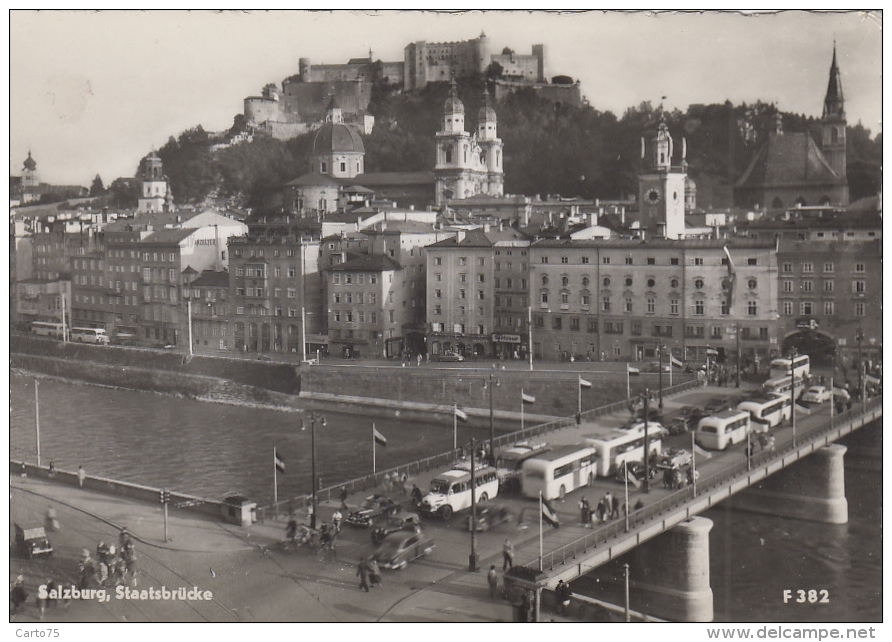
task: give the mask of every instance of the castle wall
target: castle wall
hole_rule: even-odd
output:
[[[245,119],[248,123],[259,124],[269,121],[274,121],[279,119],[279,105],[278,101],[259,97],[249,97],[244,100],[244,113]]]
[[[281,101],[281,110],[283,114],[297,120],[308,122],[321,121],[325,114],[325,110],[332,94],[345,114],[355,114],[366,110],[371,99],[372,82],[361,81],[305,82],[289,79],[283,82],[283,95]]]

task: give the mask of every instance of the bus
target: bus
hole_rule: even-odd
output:
[[[552,450],[528,459],[522,464],[522,492],[528,497],[537,498],[541,490],[543,499],[549,500],[558,497],[563,498],[567,493],[584,486],[590,485],[594,480],[596,472],[596,452],[593,447],[582,445],[568,445],[556,447]]]
[[[515,492],[520,490],[522,464],[528,459],[551,449],[546,443],[532,444],[525,442],[519,442],[508,448],[499,452],[496,459],[496,467],[500,484],[500,489],[504,492]]]
[[[70,340],[74,342],[99,344],[106,345],[110,342],[105,329],[89,328],[71,328],[70,333]]]
[[[64,326],[62,323],[45,322],[35,321],[31,323],[31,330],[33,334],[40,336],[46,336],[61,339],[63,338]]]
[[[750,415],[749,411],[733,410],[728,410],[712,416],[704,417],[698,424],[695,434],[695,442],[703,448],[715,450],[724,450],[734,444],[745,441],[751,428]]]
[[[789,375],[788,376],[775,378],[767,380],[763,383],[763,391],[765,392],[789,397],[792,388],[794,397],[798,395],[806,386],[805,380],[795,376],[792,381]]]
[[[614,474],[625,462],[634,461],[644,462],[644,446],[645,439],[643,423],[638,427],[627,429],[602,429],[584,436],[585,443],[596,450],[596,476],[606,477]],[[648,435],[648,444],[649,452],[659,454],[662,449],[662,437],[665,431],[661,428],[654,430],[654,422],[649,422]]]
[[[779,425],[785,420],[789,420],[791,415],[791,403],[789,395],[775,394],[765,395],[746,400],[738,404],[737,409],[749,412],[753,422],[771,428]]]
[[[810,373],[810,360],[808,355],[801,355],[791,358],[781,358],[773,359],[770,363],[770,378],[779,378],[785,376],[789,377],[792,369],[794,377],[803,378],[807,377]]]
[[[422,512],[430,515],[437,514],[444,520],[449,520],[455,512],[470,508],[471,504],[471,470],[456,468],[442,473],[432,479],[430,485],[430,491],[422,500],[420,508]],[[484,465],[475,466],[474,473],[476,485],[475,498],[477,503],[483,503],[498,495],[499,487],[498,477],[495,468]]]

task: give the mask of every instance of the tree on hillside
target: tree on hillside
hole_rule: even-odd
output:
[[[138,180],[134,178],[117,178],[112,182],[107,191],[109,198],[109,205],[116,208],[134,208],[138,205],[138,201],[140,193],[140,185]]]
[[[90,196],[99,196],[105,193],[105,189],[101,178],[98,173],[93,180],[89,192]]]

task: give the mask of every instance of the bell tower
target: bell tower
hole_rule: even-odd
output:
[[[641,138],[641,152],[642,168],[639,177],[639,220],[641,228],[654,236],[673,239],[683,238],[685,231],[684,211],[685,207],[686,167],[686,140],[682,139],[681,157],[678,166],[672,163],[675,154],[674,143],[665,120],[665,114],[661,112],[660,122],[654,135],[649,139]]]
[[[832,62],[830,69],[828,86],[825,98],[822,117],[822,146],[824,155],[836,175],[842,180],[846,180],[847,163],[846,154],[846,128],[847,122],[844,107],[844,99],[839,70],[837,63],[836,46],[834,42]]]

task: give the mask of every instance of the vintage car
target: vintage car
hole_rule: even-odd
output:
[[[434,540],[424,533],[396,533],[386,538],[373,554],[376,561],[387,569],[397,569],[404,568],[409,562],[430,552],[434,547]]]
[[[461,354],[455,353],[445,353],[436,358],[441,362],[463,362],[464,358]]]
[[[42,526],[23,527],[17,524],[15,526],[15,537],[16,547],[20,555],[29,558],[29,559],[39,555],[52,555],[53,548],[46,534],[45,528]]]
[[[656,468],[663,470],[668,470],[681,468],[689,465],[692,461],[693,457],[691,452],[683,449],[675,449],[671,448],[656,456]]]
[[[825,386],[818,385],[809,387],[802,395],[801,400],[805,402],[820,404],[831,399],[831,391]]]
[[[345,521],[353,526],[368,527],[374,526],[376,522],[383,520],[387,517],[395,514],[401,510],[402,505],[393,499],[387,496],[375,494],[366,498],[358,509],[350,513]]]
[[[619,466],[615,476],[615,480],[620,483],[625,483],[626,477],[626,467],[636,481],[641,482],[645,479],[645,467],[644,463],[637,461],[631,461],[629,462],[624,462]],[[657,468],[653,466],[649,468],[649,477],[652,481],[657,475]]]
[[[490,504],[476,507],[476,531],[487,531],[500,524],[511,521],[514,516],[513,511],[506,506]],[[472,521],[470,513],[467,520],[469,532],[470,532]]]
[[[422,528],[420,517],[417,513],[404,511],[400,511],[389,518],[387,522],[372,531],[371,538],[373,544],[377,545],[381,544],[383,540],[391,534],[404,531],[413,532],[421,532]]]

